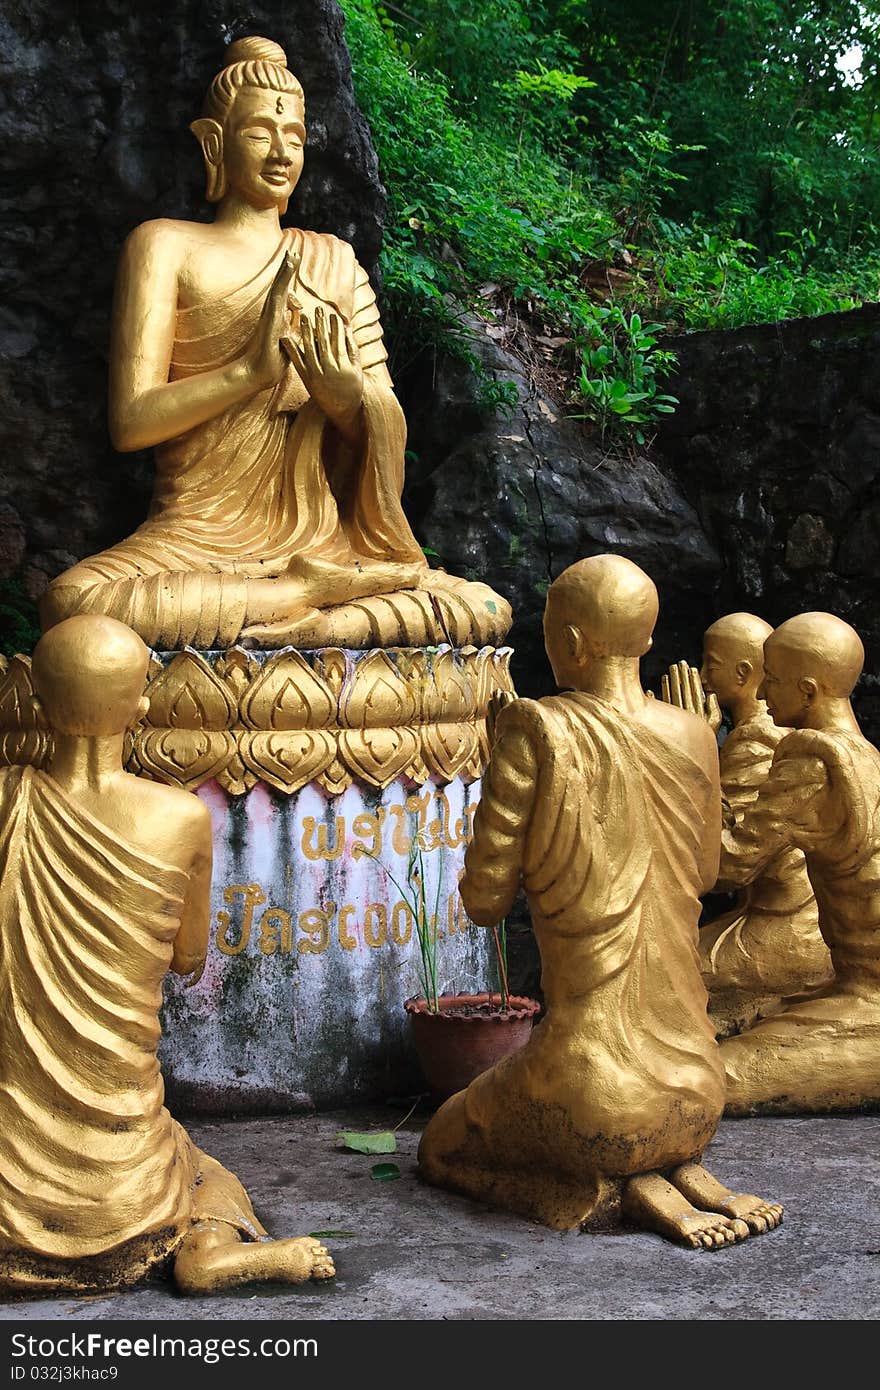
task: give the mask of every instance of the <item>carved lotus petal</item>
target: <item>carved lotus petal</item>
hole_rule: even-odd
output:
[[[471,660],[472,677],[476,685],[476,709],[479,714],[484,716],[488,707],[489,698],[495,687],[492,660],[496,650],[491,647],[482,647]]]
[[[515,688],[510,670],[510,661],[514,650],[508,646],[494,650],[491,666],[493,686],[490,695],[496,689],[516,695]]]
[[[251,681],[259,672],[260,668],[258,663],[249,651],[239,646],[233,646],[224,653],[216,663],[214,669],[215,674],[224,681],[234,699],[240,700]]]
[[[318,777],[336,759],[336,743],[332,734],[322,731],[294,730],[294,731],[248,732],[241,734],[240,751],[243,763],[261,779],[285,793],[292,793]]]
[[[251,728],[263,731],[276,730],[285,731],[324,727],[336,719],[336,700],[331,689],[298,652],[287,649],[268,660],[241,700],[242,719]]]
[[[398,777],[418,754],[418,740],[414,730],[402,728],[379,728],[360,731],[343,731],[339,736],[339,757],[356,776],[378,788],[383,788]]]
[[[235,738],[228,732],[169,728],[165,729],[137,731],[134,741],[134,757],[147,774],[162,782],[193,789],[218,774],[236,752]]]
[[[459,775],[460,771],[473,757],[478,744],[476,729],[469,723],[442,722],[423,726],[420,731],[422,754],[431,773],[448,783]]]
[[[259,779],[256,774],[246,767],[240,755],[240,749],[216,775],[216,780],[219,786],[233,796],[243,795],[250,791]]]
[[[348,690],[343,692],[340,700],[339,721],[350,728],[387,728],[414,723],[417,712],[417,702],[410,687],[386,651],[374,650],[356,664],[354,678]]]
[[[431,717],[445,721],[459,721],[473,718],[477,712],[478,683],[467,666],[463,667],[451,649],[440,653],[434,661],[433,683],[439,695],[437,713]]]
[[[342,795],[352,784],[353,778],[350,772],[336,756],[328,768],[315,779],[331,795]]]
[[[48,731],[35,729],[0,731],[0,766],[28,765],[40,768],[46,765],[49,761],[53,745],[52,735]]]
[[[237,714],[237,703],[226,686],[197,652],[187,649],[174,658],[155,679],[148,684],[146,692],[151,702],[145,721],[154,728],[169,728],[185,730],[224,730],[232,724]]]
[[[25,729],[35,729],[41,726],[33,701],[34,693],[30,658],[18,653],[9,660],[5,671],[0,679],[0,728],[20,730]]]

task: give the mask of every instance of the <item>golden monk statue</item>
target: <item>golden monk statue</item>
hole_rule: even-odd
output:
[[[212,847],[208,810],[193,796],[122,772],[124,734],[145,712],[146,647],[134,633],[111,618],[81,615],[61,623],[39,641],[33,656],[34,687],[56,741],[50,773],[22,766],[0,770],[0,1288],[3,1292],[90,1291],[128,1285],[172,1260],[175,1281],[186,1292],[206,1292],[266,1278],[292,1283],[332,1277],[334,1267],[323,1245],[311,1238],[270,1241],[237,1178],[199,1150],[167,1111],[157,1055],[163,977],[168,969],[198,978],[206,956]]]
[[[807,997],[787,1002],[783,1009],[720,1045],[727,1077],[727,1108],[734,1114],[845,1110],[880,1102],[880,754],[862,735],[849,702],[864,661],[863,645],[851,625],[827,613],[804,613],[780,625],[764,644],[764,682],[761,692],[776,723],[791,731],[777,744],[769,776],[736,828],[724,830],[720,880],[731,887],[752,883],[776,857],[793,847],[803,852],[818,905],[819,926],[832,958],[834,979]]]
[[[539,701],[517,700],[501,711],[460,891],[468,913],[477,924],[490,925],[504,917],[523,883],[541,953],[546,1015],[524,1047],[446,1102],[425,1129],[419,1152],[420,1170],[428,1180],[562,1230],[607,1219],[619,1203],[629,1220],[692,1247],[716,1248],[778,1225],[783,1209],[723,1187],[698,1162],[721,1116],[724,1098],[723,1066],[707,1012],[697,953],[699,897],[717,878],[720,804],[716,742],[705,722],[644,695],[638,660],[649,648],[658,610],[656,586],[626,558],[602,554],[573,565],[549,587],[544,624],[546,647],[557,683],[566,693]]]
[[[218,205],[213,223],[159,220],[137,227],[125,245],[117,282],[111,352],[110,419],[113,442],[122,451],[156,447],[156,478],[149,518],[126,540],[76,565],[52,582],[40,607],[44,629],[77,612],[102,612],[129,624],[152,648],[223,647],[243,637],[264,648],[492,643],[509,629],[509,605],[485,586],[430,570],[401,508],[406,422],[393,392],[374,293],[350,246],[330,235],[280,227],[280,219],[302,171],[305,136],[303,92],[277,43],[245,37],[230,46],[226,64],[210,85],[202,117],[192,125],[205,159],[208,199]]]
[[[818,927],[818,910],[801,851],[789,846],[767,862],[760,875],[744,888],[732,910],[705,926],[700,933],[700,963],[710,996],[710,1010],[722,1032],[729,1032],[753,1020],[761,1008],[771,1006],[780,996],[823,985],[832,975],[831,959]],[[728,712],[734,724],[719,752],[722,795],[735,822],[741,821],[768,776],[776,747],[787,732],[775,724],[758,692],[764,676],[763,647],[774,629],[762,619],[749,613],[732,613],[711,624],[704,635],[702,668],[698,679],[689,683],[683,673],[678,687],[685,695],[696,686],[697,702],[675,699],[674,671],[669,672],[673,701],[700,713],[702,691]],[[704,707],[711,723],[715,723],[708,699]]]

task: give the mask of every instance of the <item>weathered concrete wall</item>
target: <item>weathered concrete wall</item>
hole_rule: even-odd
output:
[[[380,792],[353,785],[336,797],[314,783],[288,797],[259,782],[246,796],[231,797],[213,781],[198,789],[213,821],[214,859],[210,950],[203,978],[191,989],[170,975],[166,982],[161,1059],[170,1104],[203,1113],[281,1112],[414,1093],[423,1086],[409,1038],[403,1000],[424,991],[408,873],[409,849],[416,834],[421,838],[427,904],[436,917],[437,983],[440,993],[497,988],[492,936],[469,922],[459,900],[458,881],[479,795],[479,783],[415,786],[399,779]]]
[[[670,390],[680,398],[679,410],[664,421],[656,443],[659,461],[694,509],[705,537],[721,558],[712,601],[716,614],[744,608],[775,624],[798,612],[817,609],[834,612],[856,626],[866,646],[866,666],[855,703],[867,735],[880,742],[880,587],[877,580],[880,549],[880,304],[855,311],[730,331],[696,333],[670,341],[681,363]],[[699,655],[697,633],[686,656]]]

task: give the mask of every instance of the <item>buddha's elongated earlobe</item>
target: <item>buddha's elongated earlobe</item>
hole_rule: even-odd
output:
[[[223,133],[221,124],[210,118],[200,118],[191,123],[190,128],[200,143],[206,170],[206,199],[211,202],[218,202],[226,193],[226,181],[223,163]]]

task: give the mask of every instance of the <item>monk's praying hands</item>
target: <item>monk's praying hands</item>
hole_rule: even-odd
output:
[[[318,306],[315,311],[314,323],[303,313],[300,319],[298,337],[288,335],[282,339],[283,346],[310,395],[341,432],[351,438],[357,434],[357,422],[363,397],[363,373],[351,334],[339,316]]]

